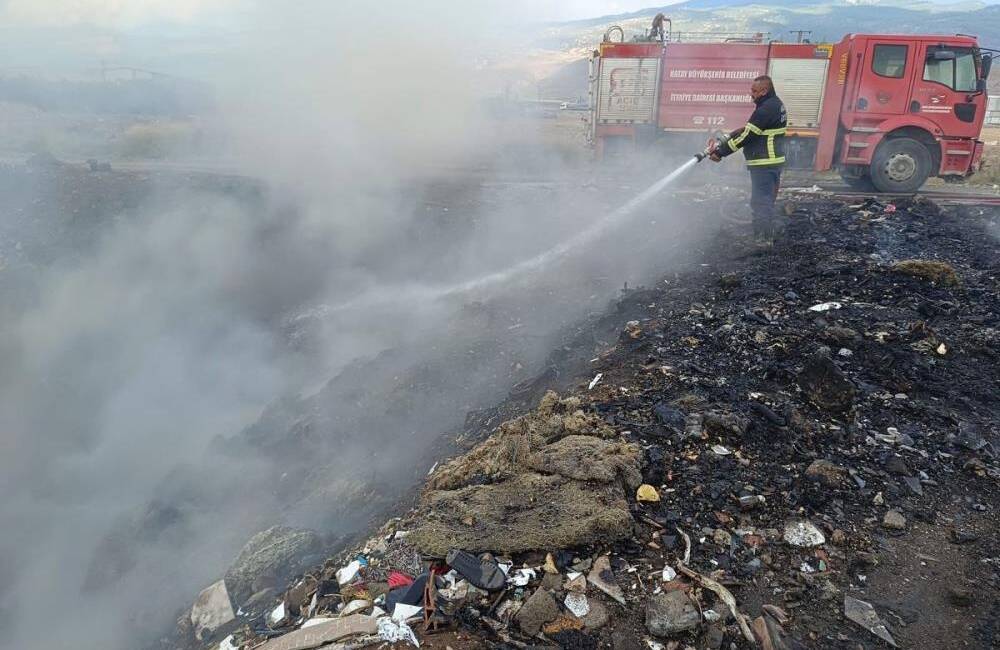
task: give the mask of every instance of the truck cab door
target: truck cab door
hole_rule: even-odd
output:
[[[875,117],[885,118],[906,113],[909,109],[910,90],[917,52],[915,44],[886,39],[871,38],[867,43],[853,108],[859,118],[868,115]]]
[[[920,43],[920,59],[922,63],[914,81],[910,112],[931,120],[948,136],[962,138],[975,138],[979,136],[979,126],[984,116],[986,98],[984,93],[977,93],[978,72],[976,61],[977,56],[973,48],[929,43]]]

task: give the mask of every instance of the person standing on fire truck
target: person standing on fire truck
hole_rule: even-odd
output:
[[[751,194],[750,205],[753,217],[753,229],[755,238],[766,242],[772,241],[774,236],[775,202],[780,182],[781,172],[785,162],[784,141],[787,125],[787,118],[785,106],[775,93],[772,79],[768,76],[759,76],[753,80],[750,93],[756,107],[745,126],[732,132],[727,140],[718,142],[709,155],[710,159],[716,162],[740,149],[743,150],[751,181]]]

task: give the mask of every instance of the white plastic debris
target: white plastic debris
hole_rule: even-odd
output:
[[[361,563],[357,560],[354,560],[336,572],[336,579],[340,585],[346,585],[353,581],[357,575],[361,567]]]
[[[677,572],[673,568],[668,565],[663,568],[662,575],[662,580],[665,582],[669,582],[673,580],[677,577]]]
[[[566,607],[572,614],[578,618],[582,618],[588,614],[590,610],[589,601],[584,593],[569,592],[564,601]]]
[[[729,455],[733,452],[726,447],[721,445],[713,445],[711,448],[714,453],[718,455],[723,456]]]
[[[800,566],[800,571],[803,573],[813,573],[817,570],[811,566],[808,562],[802,562]]]
[[[219,642],[218,650],[239,650],[240,646],[234,644],[234,635],[230,634]]]
[[[786,542],[794,546],[801,547],[808,547],[817,546],[825,543],[825,536],[817,527],[807,520],[795,520],[787,522],[784,529],[783,537]]]
[[[420,647],[417,639],[411,628],[404,622],[397,621],[390,617],[386,616],[378,619],[376,623],[379,637],[384,641],[394,643],[403,641],[407,642],[416,647]]]
[[[588,390],[592,390],[603,378],[603,373],[598,373],[591,381],[588,386]]]
[[[286,615],[285,605],[282,601],[278,606],[273,609],[268,615],[268,622],[272,627],[278,625],[285,619]]]
[[[845,358],[853,356],[853,351],[849,349],[845,348],[841,348],[838,352],[838,355]]]
[[[824,312],[832,310],[839,310],[844,306],[838,302],[833,301],[831,302],[827,302],[814,305],[808,308],[811,312]]]
[[[703,616],[705,620],[711,623],[721,620],[721,615],[713,609],[708,609],[703,611]]]
[[[939,355],[943,356],[947,354],[947,349],[946,344],[942,343],[937,347],[936,351]]]
[[[392,618],[398,622],[404,622],[410,618],[419,614],[422,612],[422,606],[412,605],[401,603],[397,603],[393,611]]]
[[[522,568],[514,572],[513,575],[509,575],[508,580],[511,583],[515,586],[527,586],[531,580],[535,579],[536,573],[534,569],[528,568]]]
[[[356,613],[360,613],[372,605],[372,601],[361,599],[356,599],[347,603],[339,613],[340,617],[348,616]]]

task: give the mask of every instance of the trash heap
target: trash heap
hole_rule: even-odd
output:
[[[808,197],[787,204],[788,227],[773,248],[761,249],[723,233],[699,262],[650,289],[627,291],[615,309],[617,339],[601,344],[596,329],[582,332],[566,346],[596,346],[590,370],[576,377],[574,396],[546,393],[532,411],[504,423],[464,454],[434,468],[415,507],[365,541],[302,574],[279,594],[229,596],[225,579],[203,592],[184,623],[205,648],[291,650],[379,646],[453,648],[765,649],[906,647],[918,619],[959,621],[970,647],[989,647],[1000,638],[995,616],[987,616],[1000,590],[997,505],[1000,422],[1000,248],[997,215],[965,208],[948,211],[924,200],[853,204]],[[916,617],[886,604],[887,591],[904,592],[926,576],[885,576],[882,566],[903,551],[967,559],[948,579],[945,612],[929,601]],[[923,647],[948,647],[948,628]],[[952,550],[928,548],[923,537],[946,540]]]

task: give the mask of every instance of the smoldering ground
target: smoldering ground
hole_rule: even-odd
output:
[[[0,427],[4,430],[0,506],[0,646],[14,648],[137,648],[162,636],[200,588],[217,579],[251,533],[279,522],[319,529],[334,543],[391,502],[427,468],[413,465],[428,442],[461,422],[467,411],[496,401],[515,383],[533,375],[565,328],[589,311],[600,311],[623,283],[650,279],[697,239],[705,222],[656,202],[599,241],[501,285],[445,296],[438,290],[498,271],[545,251],[602,218],[644,187],[640,179],[601,186],[537,146],[529,158],[507,146],[514,128],[519,142],[532,141],[531,124],[490,121],[478,101],[490,89],[475,56],[510,16],[495,6],[478,7],[474,15],[461,3],[388,3],[373,8],[354,3],[300,3],[294,12],[254,6],[239,47],[213,53],[220,112],[233,156],[252,180],[246,186],[157,184],[131,207],[94,213],[89,226],[71,213],[42,212],[69,171],[39,172],[8,211],[2,239],[4,295],[17,296],[2,312],[0,354]]]

